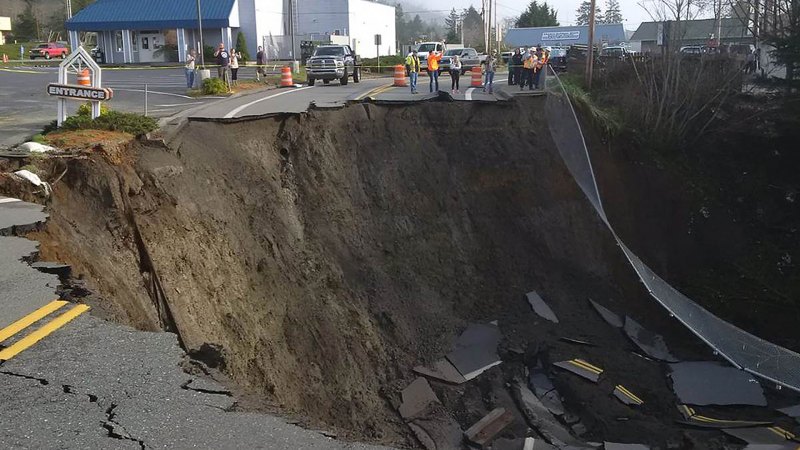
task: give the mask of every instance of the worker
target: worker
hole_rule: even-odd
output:
[[[484,92],[489,93],[489,94],[493,93],[493,83],[494,79],[496,62],[494,54],[489,54],[485,61],[485,73]]]
[[[417,50],[413,50],[407,57],[405,62],[407,71],[409,75],[411,94],[418,94],[417,87],[417,83],[419,74],[421,70],[420,61]]]
[[[538,61],[537,61],[535,53],[535,48],[531,48],[527,53],[523,61],[523,65],[522,76],[520,84],[520,90],[523,90],[527,83],[529,90],[533,90],[533,83],[534,69]]]
[[[428,63],[428,72],[430,79],[430,92],[433,93],[434,91],[434,84],[435,86],[435,91],[438,92],[439,88],[438,76],[439,74],[439,62],[442,57],[442,52],[430,51],[427,59]]]
[[[543,48],[539,47],[537,50],[535,57],[536,61],[534,65],[533,85],[537,90],[540,88],[541,74],[544,67],[544,63],[545,59],[544,52]]]
[[[509,85],[515,85],[520,84],[520,77],[522,69],[522,65],[523,57],[519,48],[517,48],[512,56],[510,60],[509,73],[509,77],[508,81]]]

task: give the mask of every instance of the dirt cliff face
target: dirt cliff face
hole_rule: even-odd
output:
[[[130,162],[115,166],[99,158],[74,161],[53,197],[47,233],[40,237],[43,256],[69,262],[103,295],[95,309],[142,329],[174,329],[188,350],[223,370],[241,386],[316,422],[346,430],[357,438],[394,443],[406,442],[405,428],[388,403],[391,383],[409,375],[412,366],[444,355],[453,337],[467,322],[498,320],[511,337],[531,334],[531,312],[522,295],[536,288],[569,320],[589,314],[586,297],[631,299],[629,313],[647,316],[659,309],[644,296],[616,246],[568,174],[551,142],[543,116],[543,98],[502,105],[426,104],[409,107],[354,105],[341,110],[228,124],[191,121],[167,148],[138,146]]]

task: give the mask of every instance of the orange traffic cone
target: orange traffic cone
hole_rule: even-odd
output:
[[[482,78],[482,66],[477,66],[471,69],[471,87],[483,87]]]
[[[85,86],[91,86],[91,82],[90,73],[89,69],[83,69],[82,71],[78,73],[77,77],[77,81],[78,85]]]
[[[403,65],[396,65],[394,72],[394,86],[399,87],[405,87],[407,86],[405,73],[405,69]]]
[[[284,66],[281,71],[281,78],[280,87],[293,87],[294,85],[290,67]]]
[[[8,58],[7,54],[3,54],[2,58],[3,63],[7,63],[9,62],[9,58]]]

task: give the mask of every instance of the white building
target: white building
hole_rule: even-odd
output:
[[[0,45],[5,44],[5,38],[4,33],[11,31],[11,21],[10,17],[0,17]]]
[[[327,34],[348,36],[351,47],[363,58],[373,58],[377,56],[394,55],[396,52],[395,7],[366,0],[294,0],[296,4],[295,9],[296,30],[298,35],[322,35]],[[375,35],[381,35],[381,45],[376,48],[375,41]]]

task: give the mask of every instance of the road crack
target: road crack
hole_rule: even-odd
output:
[[[117,414],[113,411],[119,406],[113,402],[105,411],[106,416],[106,420],[102,423],[102,427],[106,429],[109,437],[120,440],[129,440],[135,442],[137,442],[141,450],[146,450],[147,448],[143,440],[132,437],[123,426],[114,420]]]
[[[45,386],[51,384],[48,380],[27,375],[19,374],[11,372],[5,371],[0,371],[0,374],[2,374],[21,378],[38,381],[40,384]]]

